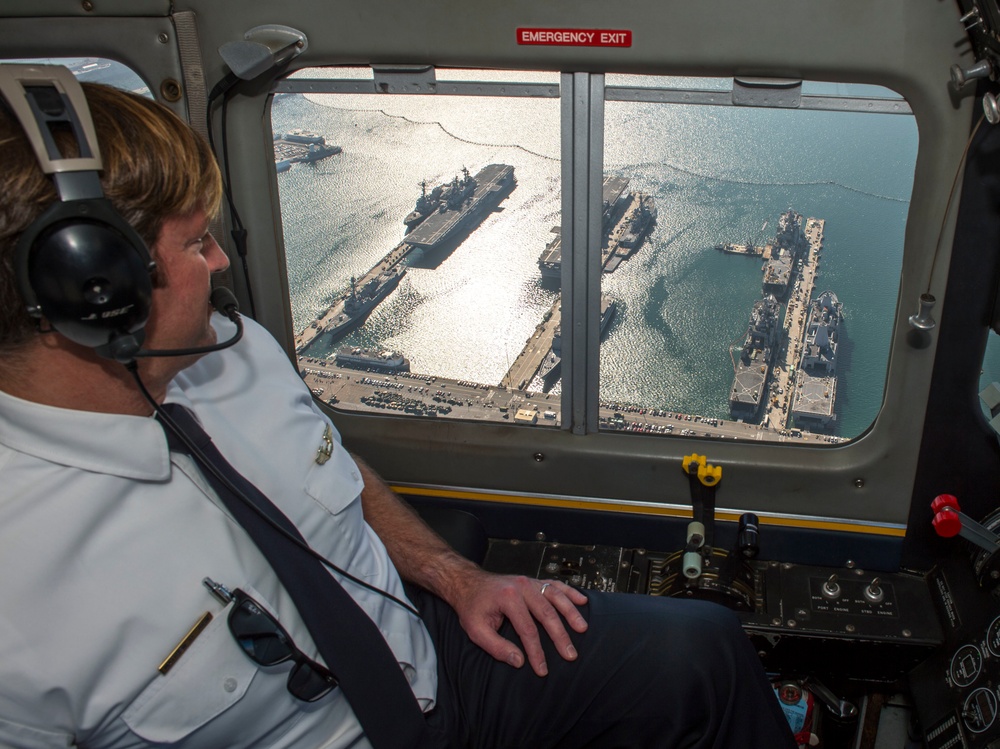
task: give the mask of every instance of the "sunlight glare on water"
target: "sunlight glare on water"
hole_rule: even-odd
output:
[[[833,289],[845,306],[844,340],[840,351],[837,434],[855,436],[870,425],[881,404],[917,143],[913,117],[610,101],[605,103],[605,173],[628,177],[631,189],[654,195],[658,211],[657,227],[633,257],[603,277],[603,288],[620,302],[601,348],[601,398],[726,418],[733,367],[728,347],[745,332],[751,307],[761,293],[760,260],[716,252],[719,242],[764,242],[773,238],[779,214],[791,207],[806,217],[826,218],[826,240],[815,292]],[[335,344],[397,349],[410,359],[413,371],[497,385],[557,296],[540,278],[537,260],[560,220],[560,100],[528,97],[351,95],[278,95],[273,108],[273,130],[311,129],[344,149],[341,154],[278,175],[295,330],[308,326],[355,277],[363,274],[404,238],[404,223],[426,181],[427,189],[493,163],[514,165],[517,187],[454,251],[411,254],[405,279],[360,328]],[[507,80],[528,79],[528,73],[506,73]],[[714,86],[714,81],[695,80],[694,87]]]

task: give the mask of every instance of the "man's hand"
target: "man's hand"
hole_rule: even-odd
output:
[[[497,633],[505,618],[510,620],[520,639],[534,672],[542,677],[548,671],[536,621],[540,623],[562,657],[569,661],[578,657],[565,625],[580,633],[587,629],[587,622],[576,608],[588,602],[583,593],[563,583],[489,573],[459,555],[428,527],[384,482],[367,464],[354,456],[365,483],[361,496],[365,519],[383,541],[394,564],[402,577],[423,587],[446,601],[457,612],[462,626],[472,641],[498,660],[519,668],[525,663],[525,652]]]
[[[567,660],[576,660],[577,654],[565,627],[566,623],[579,634],[587,630],[587,622],[576,608],[587,603],[587,597],[582,592],[558,581],[543,581],[522,576],[501,576],[478,570],[465,579],[459,590],[452,591],[449,600],[471,640],[495,658],[517,668],[524,664],[525,656],[536,674],[544,677],[548,672],[537,623],[540,623],[562,657]],[[525,653],[513,643],[497,634],[504,618],[509,619],[519,636]]]

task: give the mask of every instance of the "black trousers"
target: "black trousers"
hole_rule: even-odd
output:
[[[518,670],[498,662],[468,640],[451,608],[431,594],[411,588],[411,595],[421,612],[437,648],[439,679],[437,705],[427,718],[438,749],[612,749],[793,749],[795,745],[787,722],[753,648],[734,614],[721,606],[705,602],[626,594],[604,594],[587,591],[589,602],[582,610],[590,625],[584,635],[569,631],[580,656],[576,662],[563,661],[542,631],[549,675],[538,678],[527,664]],[[515,643],[519,641],[508,621],[500,632]]]

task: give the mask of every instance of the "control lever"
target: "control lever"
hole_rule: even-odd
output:
[[[813,693],[836,718],[846,721],[858,718],[858,708],[851,702],[837,697],[831,690],[813,677],[807,677],[803,682],[803,686]]]
[[[736,547],[736,553],[748,559],[755,559],[759,553],[759,519],[757,515],[753,513],[748,512],[741,515],[739,519]]]
[[[838,698],[826,685],[808,676],[803,682],[804,686],[824,708],[822,715],[820,732],[823,738],[822,746],[832,749],[847,749],[858,746],[858,732],[859,710],[852,702]]]
[[[683,575],[690,580],[696,580],[702,573],[702,549],[705,544],[705,529],[703,523],[696,521],[692,521],[688,525],[686,546],[682,562]]]
[[[932,524],[937,534],[942,537],[948,538],[958,535],[991,553],[1000,549],[1000,538],[981,524],[961,512],[957,498],[948,494],[943,494],[936,497],[930,507],[935,514]]]
[[[693,510],[694,521],[703,525],[704,547],[707,553],[711,553],[714,541],[714,530],[716,491],[718,484],[722,477],[722,467],[708,464],[706,456],[691,454],[683,458],[682,468],[688,476]]]

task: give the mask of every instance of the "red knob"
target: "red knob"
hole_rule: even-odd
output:
[[[948,507],[952,508],[957,512],[961,511],[957,498],[955,496],[948,494],[941,494],[936,497],[931,504],[932,511],[936,513],[940,512],[943,508]]]
[[[932,525],[939,536],[949,538],[958,534],[961,530],[962,525],[961,520],[956,512],[946,510],[937,512],[932,521]]]

